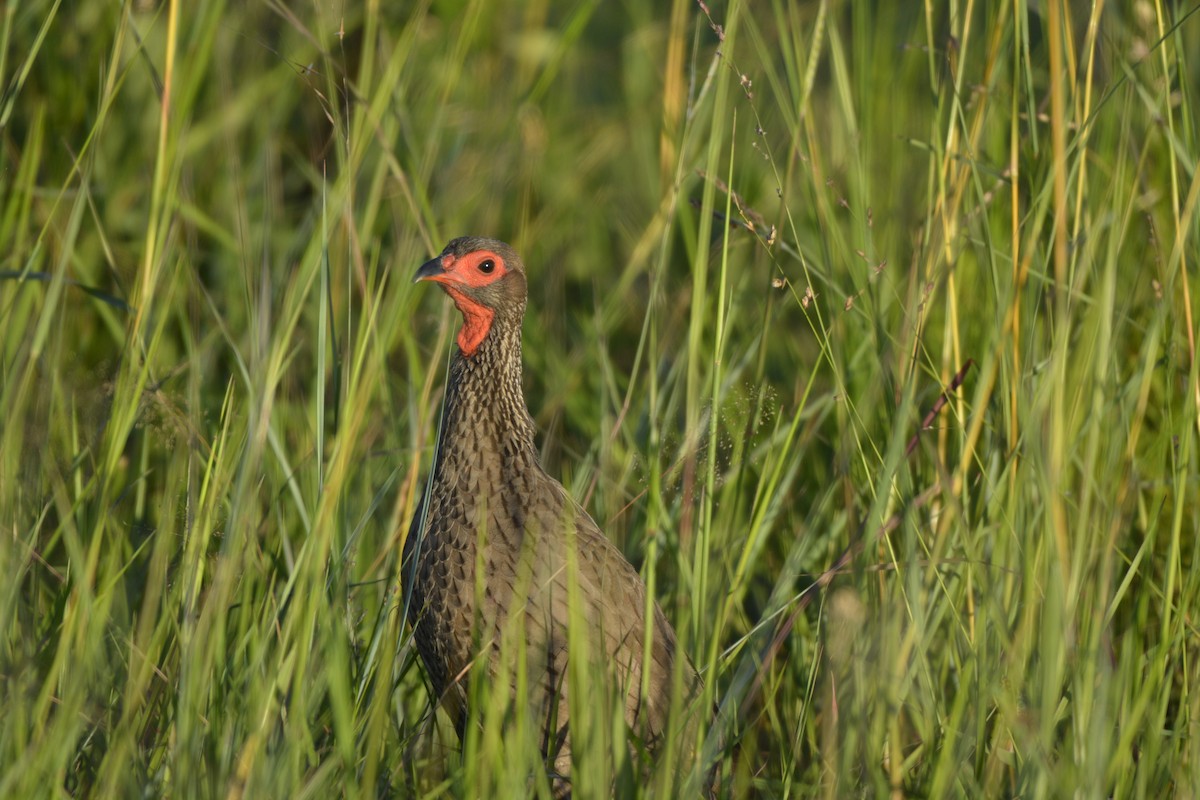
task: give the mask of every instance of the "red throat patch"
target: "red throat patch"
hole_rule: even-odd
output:
[[[450,296],[465,320],[457,336],[457,343],[464,356],[471,357],[478,349],[490,330],[494,317],[494,311],[474,301],[451,285],[443,284],[443,288]]]

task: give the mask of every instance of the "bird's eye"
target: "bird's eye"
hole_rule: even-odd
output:
[[[483,261],[478,265],[478,269],[485,274],[491,274],[495,268],[495,263],[491,258]]]

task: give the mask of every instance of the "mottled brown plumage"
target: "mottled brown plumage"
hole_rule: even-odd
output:
[[[542,722],[544,754],[558,776],[556,788],[561,794],[570,765],[567,663],[570,573],[576,571],[580,614],[587,624],[589,696],[602,680],[626,693],[626,722],[653,753],[665,732],[677,661],[686,704],[699,689],[700,680],[684,654],[677,652],[675,633],[654,603],[648,692],[641,694],[646,588],[638,573],[561,486],[542,469],[535,446],[535,428],[524,401],[521,384],[521,326],[526,304],[526,278],[521,260],[508,245],[489,239],[459,238],[417,272],[417,280],[436,280],[452,298],[465,318],[450,371],[433,473],[423,509],[417,513],[404,546],[405,575],[410,575],[409,619],[432,687],[462,732],[469,715],[465,676],[477,656],[486,661],[489,674],[515,676],[515,666],[498,661],[513,658],[515,641],[524,642],[531,709]]]

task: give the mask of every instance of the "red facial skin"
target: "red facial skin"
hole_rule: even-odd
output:
[[[508,271],[503,259],[499,255],[487,250],[479,250],[457,258],[449,254],[442,257],[441,262],[445,272],[422,279],[439,282],[452,299],[464,318],[464,323],[457,336],[457,344],[465,357],[473,356],[489,331],[495,314],[493,310],[475,301],[458,287],[480,288],[501,279]],[[494,265],[492,272],[483,272],[479,266],[490,260]]]

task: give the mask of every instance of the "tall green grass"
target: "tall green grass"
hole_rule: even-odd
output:
[[[530,267],[525,386],[547,464],[642,570],[721,709],[713,724],[722,796],[1193,796],[1200,793],[1197,674],[1200,376],[1195,359],[1200,15],[1182,4],[736,2],[703,4],[463,2],[379,4],[72,3],[27,1],[4,5],[0,50],[0,796],[342,797],[546,794],[528,719],[488,712],[461,748],[445,714],[434,710],[400,610],[400,543],[429,465],[455,313],[439,295],[410,286],[412,271],[453,236],[470,233],[512,240]],[[638,782],[604,746],[624,735],[599,704],[576,780],[579,797],[683,792],[683,767]]]

